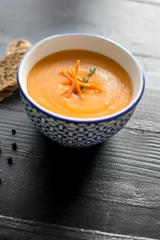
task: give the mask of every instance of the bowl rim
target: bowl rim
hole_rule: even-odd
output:
[[[32,105],[38,110],[47,115],[58,119],[67,121],[72,122],[88,123],[92,123],[106,121],[110,121],[128,113],[129,112],[137,105],[141,98],[144,92],[145,86],[145,77],[142,69],[138,61],[137,60],[128,50],[118,43],[108,38],[98,35],[94,34],[78,33],[66,33],[62,34],[56,34],[52,36],[47,37],[39,41],[30,48],[24,55],[20,61],[17,70],[17,81],[19,88],[19,89],[22,94],[30,103]],[[142,82],[139,92],[135,98],[128,106],[121,110],[113,114],[105,116],[92,118],[83,118],[71,117],[59,114],[51,111],[41,106],[28,95],[24,92],[23,88],[21,85],[19,74],[21,66],[22,63],[24,59],[31,50],[44,42],[54,38],[63,37],[65,36],[76,36],[91,37],[101,39],[111,43],[112,44],[118,47],[128,55],[133,61],[136,65],[139,71],[141,80]]]

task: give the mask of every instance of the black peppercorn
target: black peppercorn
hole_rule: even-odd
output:
[[[14,134],[16,134],[16,129],[12,129],[12,134],[16,135]]]
[[[8,157],[7,160],[8,160],[8,164],[12,164],[13,162],[12,157]]]
[[[14,141],[14,143],[12,143],[12,149],[15,150],[17,149],[17,145]]]

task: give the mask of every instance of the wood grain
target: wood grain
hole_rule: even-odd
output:
[[[26,240],[30,239],[39,240],[43,239],[44,240],[54,239],[55,240],[63,239],[68,240],[66,239],[75,240],[89,240],[87,239],[98,240],[102,239],[105,240],[122,240],[120,239],[129,240],[151,240],[148,238],[144,238],[129,236],[119,235],[115,234],[111,234],[103,232],[90,230],[72,228],[70,227],[61,226],[53,224],[47,224],[29,221],[25,221],[18,219],[9,218],[2,216],[0,216],[0,237],[6,240],[10,240],[12,239],[17,240],[21,239]]]
[[[97,34],[110,38],[120,43],[130,51],[134,53],[139,53],[153,56],[160,56],[160,51],[158,39],[160,39],[160,7],[157,1],[132,1],[118,0],[120,1],[112,0],[101,0],[97,1],[83,0],[76,2],[72,0],[67,1],[63,0],[60,1],[56,0],[52,1],[48,0],[25,1],[15,0],[13,1],[9,0],[1,1],[0,16],[0,22],[6,23],[0,29],[2,33],[1,38],[2,50],[0,53],[0,57],[5,56],[5,49],[11,40],[15,38],[22,37],[27,39],[34,43],[43,38],[57,33],[78,32]],[[2,13],[7,9],[7,15]],[[21,19],[19,26],[19,19]],[[147,2],[151,4],[146,4]]]
[[[127,1],[131,1],[144,4],[149,4],[159,6],[160,4],[159,0],[125,0]]]
[[[0,214],[15,217],[37,221],[50,222],[63,225],[81,228],[93,229],[103,231],[132,235],[136,232],[137,236],[150,237],[160,237],[159,223],[157,219],[160,213],[160,187],[160,168],[159,163],[160,155],[159,150],[160,142],[159,133],[156,133],[127,128],[123,130],[110,140],[93,148],[78,150],[63,148],[49,140],[39,133],[29,120],[26,114],[22,112],[17,112],[16,116],[14,111],[1,110],[2,115],[0,123],[1,147],[2,148],[1,161],[1,170],[2,184],[0,190],[0,206],[4,206],[0,210]],[[7,160],[7,156],[12,156],[14,164],[8,167]],[[11,149],[11,143],[16,141],[18,148],[16,152]],[[12,126],[18,131],[14,137],[11,133]],[[6,116],[8,116],[7,125],[5,122]]]

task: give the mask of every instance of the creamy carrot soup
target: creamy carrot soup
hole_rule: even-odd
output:
[[[63,51],[52,54],[44,58],[34,65],[28,75],[27,82],[27,89],[30,96],[41,106],[53,112],[67,116],[81,118],[90,118],[106,116],[117,112],[123,109],[131,102],[133,95],[133,89],[132,82],[128,74],[118,63],[107,57],[97,53],[83,50],[66,50],[68,51]]]

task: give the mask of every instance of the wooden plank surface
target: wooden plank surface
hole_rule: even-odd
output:
[[[160,39],[160,2],[148,0],[118,0],[84,0],[78,1],[72,0],[64,1],[38,0],[32,1],[8,0],[0,1],[0,30],[1,35],[0,42],[0,58],[5,55],[7,46],[13,38],[25,38],[34,43],[44,37],[58,33],[71,32],[83,32],[103,35],[117,41],[133,53],[140,63],[144,71],[146,79],[146,87],[144,95],[132,118],[125,128],[111,139],[104,143],[91,148],[81,150],[64,148],[54,143],[45,137],[33,126],[23,108],[18,91],[4,101],[0,103],[0,147],[2,151],[0,155],[0,177],[2,181],[0,185],[0,239],[106,239],[139,239],[143,237],[160,239],[160,114],[160,49],[159,45]],[[9,166],[7,159],[10,155],[13,159],[13,164]],[[17,151],[12,150],[12,142],[17,142]],[[16,128],[17,134],[12,136],[11,129]]]
[[[24,118],[24,113],[20,113],[15,115],[8,113],[9,119],[7,128],[3,125],[1,132],[3,139],[1,142],[2,151],[1,162],[1,176],[3,181],[0,190],[0,197],[1,214],[26,219],[31,219],[37,221],[52,222],[59,224],[75,227],[132,235],[136,232],[137,236],[158,237],[160,233],[159,222],[160,207],[159,203],[160,197],[160,191],[159,187],[160,179],[160,172],[159,159],[160,155],[158,151],[160,142],[159,134],[146,131],[125,129],[116,136],[107,142],[96,147],[82,150],[64,149],[42,136],[32,125],[28,120],[28,117]],[[14,163],[11,167],[7,164],[7,156],[12,156]],[[16,152],[11,150],[11,143],[16,141],[18,148]],[[16,128],[17,132],[16,136],[11,136],[11,130],[12,126]],[[69,154],[69,160],[65,158]]]
[[[68,239],[73,240],[89,240],[87,239],[98,240],[102,239],[105,240],[123,240],[121,239],[128,240],[152,240],[148,238],[144,238],[128,236],[113,234],[97,231],[81,229],[55,225],[56,224],[47,224],[29,221],[27,221],[5,217],[0,216],[0,236],[4,238],[2,239],[9,240],[13,239],[16,240],[22,239],[25,240],[31,239],[38,240],[48,240],[52,239],[57,240],[61,239],[61,240],[65,239],[66,240]]]
[[[0,45],[1,49],[0,56],[5,55],[5,49],[11,40],[18,37],[23,37],[28,39],[34,43],[43,38],[57,33],[76,32],[82,32],[102,35],[118,42],[128,49],[130,52],[160,57],[159,38],[160,40],[160,10],[159,1],[147,1],[105,0],[83,0],[79,1],[71,0],[66,1],[50,0],[20,1],[22,0],[1,0],[0,16],[1,28],[0,27],[1,34]]]

